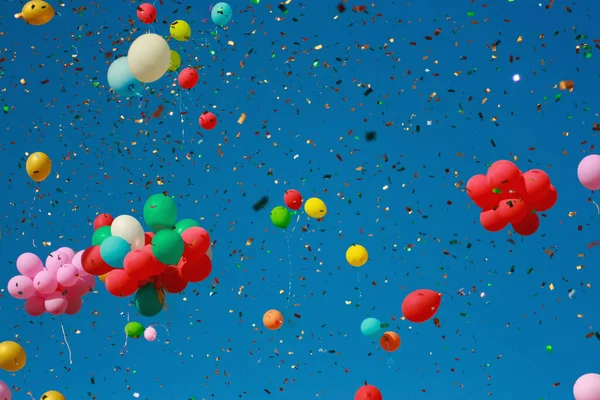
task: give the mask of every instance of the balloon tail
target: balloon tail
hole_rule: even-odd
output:
[[[186,106],[182,104],[182,97],[181,92],[180,95],[178,97],[178,104],[179,108],[180,122],[182,125],[181,131],[182,133],[182,142],[185,143],[185,129],[183,124],[184,124],[183,112],[182,107],[186,109],[187,111],[187,107]]]
[[[361,271],[357,270],[357,287],[359,295],[359,298],[362,298],[362,293],[360,287],[360,272]]]
[[[600,214],[600,207],[596,202],[592,200],[592,201],[597,208],[598,214],[599,216]]]
[[[390,352],[390,354],[388,354],[388,358],[386,362],[386,364],[388,368],[392,368],[392,367],[395,363],[395,362],[392,357]]]
[[[124,344],[123,349],[122,349],[125,354],[129,351],[127,350],[128,340],[128,336],[126,332],[125,335],[125,340]],[[127,313],[127,323],[131,322],[130,321],[130,315],[131,314]]]
[[[287,303],[286,308],[289,308],[290,303],[292,295],[293,270],[293,268],[291,256],[290,241],[291,235],[289,235],[286,230],[286,237],[288,254],[289,272],[288,292],[287,299]]]
[[[63,323],[61,321],[61,329],[63,334],[63,338],[68,350],[69,358],[69,364],[72,364],[72,352],[69,344],[67,339]]]

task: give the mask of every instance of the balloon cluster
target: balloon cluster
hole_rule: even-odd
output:
[[[292,212],[289,210],[296,211],[302,207],[303,202],[303,198],[299,191],[291,189],[284,192],[284,202],[286,206],[277,206],[272,209],[270,215],[271,222],[277,227],[283,229],[287,228],[291,221]],[[327,213],[327,208],[324,202],[318,198],[314,197],[307,200],[304,204],[304,210],[307,215],[312,218],[319,219],[323,218]]]
[[[157,331],[153,326],[149,326],[146,328],[139,322],[132,321],[127,323],[124,329],[126,336],[129,338],[137,339],[143,336],[147,341],[152,342],[157,339]]]
[[[99,276],[104,281],[107,291],[116,297],[126,297],[136,293],[135,300],[136,309],[141,315],[149,317],[156,315],[163,309],[165,302],[165,293],[178,293],[184,290],[189,282],[200,282],[207,278],[212,270],[212,251],[210,245],[210,237],[207,231],[200,227],[197,221],[190,219],[184,219],[177,222],[177,208],[173,199],[161,193],[151,196],[144,205],[143,218],[152,231],[146,233],[141,225],[133,216],[123,215],[114,218],[108,214],[99,214],[93,223],[95,231],[92,238],[92,246],[84,251],[82,257],[83,269],[92,275]]]
[[[480,215],[480,223],[487,231],[496,232],[502,230],[510,222],[515,232],[524,236],[532,235],[539,228],[540,222],[537,213],[548,210],[553,207],[558,198],[558,194],[549,177],[543,170],[535,169],[522,173],[516,165],[509,161],[501,160],[495,162],[490,166],[486,175],[481,174],[473,176],[467,183],[466,190],[472,201],[483,210]]]
[[[82,260],[83,252],[76,253],[68,247],[63,247],[53,252],[46,258],[45,265],[39,257],[32,253],[24,253],[19,256],[16,262],[17,269],[21,273],[8,280],[8,291],[14,298],[25,300],[25,311],[32,316],[39,316],[47,312],[53,315],[60,315],[64,314],[73,315],[78,313],[82,305],[82,297],[93,289],[95,285],[95,279],[83,269]]]

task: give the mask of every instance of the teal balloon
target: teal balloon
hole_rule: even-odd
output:
[[[221,27],[225,26],[225,25],[231,21],[233,15],[233,11],[230,5],[224,2],[221,2],[214,5],[211,11],[211,17],[213,22],[217,25]]]
[[[270,218],[272,223],[278,228],[285,229],[290,224],[291,220],[291,216],[290,211],[286,208],[282,206],[277,206],[272,209],[270,214]]]
[[[111,236],[111,227],[109,226],[103,226],[94,231],[92,238],[92,245],[96,246],[97,245],[101,245],[104,241],[106,239]]]
[[[161,302],[154,284],[148,283],[137,291],[135,297],[134,304],[135,302],[135,307],[139,314],[145,317],[152,317],[160,313],[164,307],[164,303]]]
[[[127,57],[122,57],[113,61],[110,66],[107,73],[107,80],[109,85],[115,93],[121,97],[127,98],[136,96],[142,93],[143,89],[143,84],[134,77],[130,69],[128,62]]]
[[[176,223],[175,228],[176,232],[180,234],[180,235],[186,230],[191,227],[197,227],[201,225],[195,220],[191,219],[183,219]]]
[[[364,336],[373,337],[378,335],[381,331],[381,323],[378,319],[374,318],[366,318],[361,324],[361,328],[360,326],[361,331]]]
[[[145,203],[143,211],[143,216],[146,223],[151,229],[155,233],[163,229],[170,229],[174,227],[177,220],[177,208],[174,200],[171,198],[161,193],[151,196]]]
[[[184,242],[180,234],[173,230],[164,229],[155,234],[151,241],[153,255],[160,262],[167,265],[177,265],[183,254],[184,250]]]
[[[124,239],[120,237],[116,236],[110,236],[104,240],[100,246],[100,254],[103,260],[111,267],[120,269],[124,268],[123,262],[126,256],[131,250],[129,243]]]

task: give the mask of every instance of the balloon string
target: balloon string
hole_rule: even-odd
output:
[[[362,298],[362,293],[360,287],[360,272],[361,271],[357,270],[357,286],[359,294],[359,298]]]
[[[183,113],[182,107],[186,109],[187,111],[187,107],[186,106],[182,104],[182,97],[181,92],[178,97],[178,104],[179,110],[180,122],[182,125],[181,131],[182,133],[182,142],[185,143],[185,133]]]
[[[37,194],[39,190],[39,186],[36,186],[35,191],[34,189],[34,194],[31,207],[30,207],[28,215],[29,215],[30,224],[33,230],[35,229],[32,213],[33,208],[34,208],[37,197]],[[36,249],[37,247],[35,244],[35,239],[36,238],[32,237],[32,244]],[[34,236],[34,234],[31,235]]]
[[[286,308],[289,308],[290,303],[292,295],[292,290],[293,272],[293,268],[291,256],[290,241],[290,237],[291,237],[287,231],[286,232],[286,237],[288,254],[289,272],[288,294],[287,299],[287,303]]]
[[[395,363],[392,357],[391,353],[388,353],[388,359],[386,363],[388,367],[388,368],[392,368],[392,364],[393,366]]]
[[[125,340],[123,348],[124,352],[124,353],[128,353],[127,352],[128,336],[126,332],[125,333]],[[129,323],[130,319],[130,315],[131,314],[127,313],[127,323]]]
[[[68,350],[69,356],[69,364],[72,364],[72,354],[70,346],[67,339],[63,323],[61,321],[61,327],[63,335],[64,340]]]
[[[592,201],[597,208],[598,214],[599,216],[600,214],[600,207],[596,202],[592,200]]]

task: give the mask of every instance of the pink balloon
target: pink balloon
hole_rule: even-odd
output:
[[[68,305],[68,299],[59,292],[55,292],[54,294],[48,295],[45,301],[45,307],[46,311],[53,315],[60,315],[64,313],[67,309]]]
[[[46,309],[45,308],[45,299],[41,297],[36,295],[31,297],[26,300],[25,305],[25,311],[31,316],[35,317],[40,316],[45,313]],[[0,400],[2,400],[1,396]]]
[[[26,299],[34,295],[36,290],[33,284],[32,279],[22,275],[17,275],[9,280],[8,285],[8,290],[11,295],[12,296],[17,299]]]
[[[77,281],[79,277],[79,271],[74,265],[70,264],[64,264],[58,271],[56,276],[59,284],[66,288],[74,285]]]
[[[71,263],[72,264],[79,268],[82,268],[82,256],[84,251],[83,250],[78,252],[73,256],[73,260],[72,258]]]
[[[156,340],[157,336],[157,332],[155,328],[151,326],[150,326],[146,328],[144,332],[144,337],[147,341],[152,342]]]
[[[75,254],[74,250],[68,247],[62,247],[57,250],[57,252],[61,252],[65,254],[67,257],[65,264],[66,263],[72,263],[72,260]]]
[[[68,304],[67,308],[65,312],[66,314],[71,315],[77,314],[80,310],[82,306],[82,302],[83,302],[81,298],[69,298],[68,300]]]
[[[600,375],[595,373],[589,373],[580,377],[575,383],[573,389],[573,393],[576,400],[600,400]]]
[[[36,274],[33,280],[34,286],[37,291],[42,294],[49,294],[53,292],[57,289],[58,283],[55,274],[47,270],[44,270]]]
[[[95,288],[96,281],[95,277],[91,275],[89,275],[82,277],[82,278],[86,284],[90,292],[91,291]]]
[[[47,270],[55,274],[62,265],[68,263],[68,258],[66,254],[62,252],[58,251],[53,251],[47,258],[45,264]]]
[[[70,299],[78,299],[87,294],[90,290],[89,284],[85,281],[83,277],[80,277],[74,285],[66,289],[66,297]]]
[[[0,381],[0,400],[12,400],[12,395],[11,391],[9,387],[4,381]]]
[[[577,172],[579,180],[582,185],[588,189],[592,190],[596,190],[600,189],[600,155],[594,154],[587,156],[580,161]]]
[[[36,255],[32,253],[23,253],[17,258],[16,264],[18,271],[23,275],[33,279],[35,275],[43,270],[43,263],[41,259]]]

